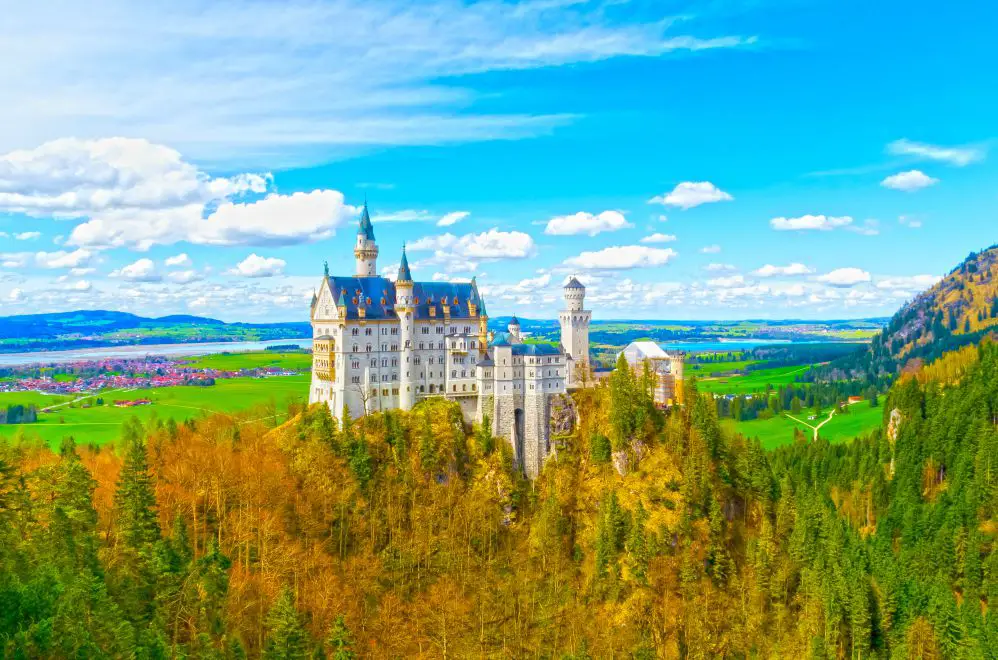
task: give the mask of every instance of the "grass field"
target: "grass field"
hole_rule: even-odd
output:
[[[818,431],[821,437],[833,443],[847,442],[858,436],[864,435],[881,426],[883,411],[881,407],[872,408],[864,402],[850,406],[848,414],[837,414]],[[722,425],[728,430],[733,430],[747,437],[758,438],[764,448],[770,449],[793,442],[793,429],[798,428],[810,438],[814,429],[782,416],[766,420],[755,420],[739,422],[729,419],[722,420]],[[806,421],[808,413],[806,411],[796,416]]]
[[[209,368],[224,371],[235,371],[242,369],[273,367],[303,371],[308,370],[311,366],[312,357],[310,353],[297,352],[256,351],[255,352],[223,353],[195,357],[183,361],[189,366],[196,368]]]
[[[749,365],[758,364],[760,360],[732,360],[728,361],[709,363],[695,363],[687,362],[684,366],[685,376],[694,375],[698,378],[709,377],[713,375],[730,371],[744,369]]]
[[[804,365],[800,366],[789,366],[758,369],[742,375],[721,378],[715,377],[701,378],[697,383],[698,391],[726,394],[748,394],[765,391],[768,384],[775,387],[792,383],[800,376],[810,369],[812,365]]]
[[[83,408],[78,404],[61,408],[51,413],[39,414],[39,422],[22,425],[0,425],[0,437],[10,438],[21,432],[28,437],[36,436],[56,447],[63,437],[72,435],[78,443],[91,443],[102,444],[117,438],[122,423],[134,416],[145,422],[155,417],[164,420],[171,418],[178,422],[210,413],[237,413],[270,404],[276,406],[275,412],[284,414],[289,400],[307,398],[310,375],[299,375],[258,379],[248,378],[219,379],[212,387],[184,386],[101,393],[106,405]],[[57,397],[34,393],[17,392],[13,393],[0,393],[0,406],[34,403],[39,408],[70,400],[70,397]],[[113,407],[113,401],[146,398],[153,401],[152,405],[127,408]]]

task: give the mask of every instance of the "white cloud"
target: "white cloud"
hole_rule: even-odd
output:
[[[8,293],[7,297],[7,301],[13,303],[19,302],[24,300],[25,296],[23,290],[15,287]]]
[[[70,289],[77,291],[88,291],[92,289],[92,285],[89,281],[85,280],[80,280],[71,285]]]
[[[628,269],[661,266],[666,264],[679,254],[671,248],[654,248],[636,245],[608,247],[598,251],[587,251],[566,260],[566,265],[587,269]]]
[[[29,231],[25,232],[16,233],[13,237],[17,240],[33,240],[39,238],[41,235],[41,233],[36,231]]]
[[[659,243],[672,242],[677,240],[677,236],[670,234],[658,233],[654,233],[640,239],[640,242],[645,243]]]
[[[833,270],[826,274],[816,277],[817,280],[835,287],[851,287],[861,283],[871,282],[871,275],[867,272],[855,267],[846,267]]]
[[[853,222],[853,218],[848,216],[837,216],[815,215],[808,214],[802,216],[789,218],[785,217],[771,218],[770,223],[771,227],[778,231],[811,230],[815,230],[826,231],[841,227],[845,227]]]
[[[916,142],[905,139],[901,139],[890,143],[887,147],[887,152],[898,155],[908,155],[926,159],[944,162],[961,167],[984,159],[986,153],[984,148],[978,146],[946,147]]]
[[[283,274],[283,270],[286,265],[286,261],[278,258],[270,257],[263,257],[253,253],[227,272],[229,274],[244,277],[255,278],[270,277]]]
[[[709,272],[727,272],[737,270],[736,266],[732,264],[722,263],[710,263],[703,268]]]
[[[421,238],[406,247],[412,252],[433,251],[433,256],[413,265],[413,269],[431,266],[442,266],[446,271],[453,272],[476,270],[478,263],[506,259],[523,259],[535,255],[535,243],[530,235],[517,231],[504,232],[494,228],[485,232],[467,234],[459,236],[449,233]]]
[[[674,21],[662,10],[641,18],[605,11],[600,3],[564,1],[509,4],[502,2],[453,3],[448,0],[316,3],[305,0],[255,4],[251,11],[230,3],[178,3],[169,7],[110,0],[94,5],[65,4],[56,12],[27,3],[0,23],[0,61],[18,63],[0,70],[0,89],[19,103],[0,106],[0,150],[71,134],[88,136],[126,133],[177,146],[197,158],[246,163],[248,159],[285,165],[324,162],[360,148],[387,145],[424,145],[527,137],[546,133],[572,119],[564,114],[535,115],[514,108],[505,114],[473,111],[475,74],[594,62],[622,56],[657,56],[672,52],[735,48],[754,43],[755,38],[730,35],[703,38],[676,30],[691,23]]]
[[[548,221],[544,233],[550,235],[574,235],[585,234],[589,236],[594,236],[603,232],[609,232],[631,227],[621,212],[612,210],[607,210],[595,215],[587,212],[578,212],[573,215],[557,216]]]
[[[845,227],[845,230],[867,236],[874,236],[879,235],[879,221],[875,219],[865,219],[861,225],[852,224]]]
[[[165,259],[165,265],[169,267],[181,267],[190,266],[192,262],[186,253],[181,253],[174,256],[169,257]]]
[[[923,274],[919,275],[900,277],[890,277],[879,279],[876,283],[876,287],[880,289],[898,290],[908,292],[917,292],[929,288],[942,279],[941,277],[936,275]]]
[[[902,225],[911,228],[922,228],[922,221],[919,219],[910,216],[902,215],[898,217],[898,222]]]
[[[437,221],[437,226],[450,226],[455,224],[466,218],[471,214],[467,211],[448,212]]]
[[[897,190],[908,192],[913,192],[933,185],[939,182],[939,180],[929,176],[918,170],[912,170],[888,176],[881,182],[881,186]]]
[[[136,261],[110,273],[110,277],[120,278],[128,281],[139,282],[154,282],[159,281],[163,278],[156,272],[154,263],[151,259],[145,258],[141,258]]]
[[[92,252],[84,249],[78,249],[71,252],[65,251],[46,252],[42,251],[33,253],[29,252],[4,253],[0,254],[0,261],[5,268],[21,268],[33,265],[40,268],[51,269],[76,269],[87,268],[94,256]]]
[[[706,254],[716,254],[721,252],[721,246],[714,244],[712,245],[704,246],[700,251],[701,253]]]
[[[745,277],[739,274],[726,277],[713,278],[708,280],[707,283],[709,286],[723,288],[730,288],[743,285],[745,282]]]
[[[167,278],[172,282],[184,284],[202,280],[203,279],[203,275],[194,270],[186,270],[174,271],[167,274]]]
[[[403,222],[422,222],[432,220],[433,216],[428,210],[403,209],[398,211],[377,214],[372,217],[372,222],[376,224],[382,223]]]
[[[787,276],[793,276],[810,274],[814,271],[801,263],[795,262],[785,266],[778,266],[767,264],[751,273],[754,275],[762,277]]]
[[[733,200],[732,196],[716,187],[712,182],[681,182],[670,193],[653,197],[649,203],[678,207],[685,210],[707,203]]]

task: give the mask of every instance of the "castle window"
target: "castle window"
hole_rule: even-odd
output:
[[[388,329],[387,327],[382,327],[381,330],[381,334],[383,335],[387,335]]]
[[[372,346],[371,344],[367,344],[366,348],[366,352],[371,352],[372,350]]]
[[[359,384],[359,376],[352,376],[351,379],[351,383],[354,384]]]
[[[383,367],[387,367],[388,365],[388,361],[387,359],[383,359],[382,361],[382,365]]]
[[[457,391],[457,387],[456,383],[453,387],[452,391],[455,392]]]
[[[368,327],[369,328],[365,328],[365,335],[367,336],[371,336],[372,334],[372,328]]]
[[[456,370],[452,370],[452,377],[455,378],[457,377],[457,372]]]
[[[464,384],[462,386],[462,391],[467,391],[467,386],[468,385]]]
[[[393,388],[392,391],[393,395],[398,395],[399,393],[399,389],[397,388]]]
[[[382,344],[381,346],[381,350],[383,351],[387,351],[388,349],[388,345],[386,344]]]
[[[400,330],[396,327],[392,327],[391,330],[390,334],[393,335],[398,335],[398,330]]]
[[[359,333],[359,329],[357,328],[352,328],[351,334],[353,335],[351,336],[357,336]]]
[[[364,300],[366,300],[366,305],[371,305],[371,299],[372,298],[368,297]]]
[[[359,346],[355,344],[354,344],[352,348],[353,348],[353,352],[358,352],[359,350]]]
[[[382,390],[383,397],[384,396],[388,396],[389,390],[386,388]]]

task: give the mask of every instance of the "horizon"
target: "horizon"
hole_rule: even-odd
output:
[[[972,253],[992,244],[996,167],[989,154],[996,138],[989,113],[996,92],[979,83],[987,53],[998,56],[989,28],[998,6],[979,7],[974,22],[949,4],[924,12],[893,0],[874,15],[828,0],[696,7],[645,0],[576,2],[427,0],[416,9],[400,0],[292,2],[244,11],[239,3],[186,0],[165,9],[107,0],[85,9],[18,7],[0,29],[0,53],[21,65],[0,73],[0,83],[17,102],[0,108],[0,315],[105,308],[131,312],[205,315],[232,322],[291,322],[308,319],[308,302],[328,259],[333,275],[351,275],[357,215],[368,202],[379,247],[379,274],[393,276],[404,243],[417,280],[476,280],[495,314],[553,319],[561,305],[561,284],[574,273],[588,288],[587,302],[597,320],[842,320],[889,316]],[[942,39],[944,47],[929,52],[922,44]]]

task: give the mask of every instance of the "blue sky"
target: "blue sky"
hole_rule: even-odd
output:
[[[596,318],[840,318],[888,315],[966,256],[995,242],[996,168],[994,163],[998,8],[988,3],[781,1],[706,2],[584,1],[477,2],[370,0],[366,2],[178,2],[161,8],[132,3],[11,5],[0,28],[0,58],[19,65],[0,69],[6,102],[0,112],[0,314],[108,307],[142,314],[195,313],[231,320],[302,320],[326,259],[335,273],[352,273],[356,213],[368,198],[386,273],[392,275],[404,241],[419,279],[466,279],[476,274],[493,313],[551,318],[560,306],[560,285],[572,273],[585,282]]]

